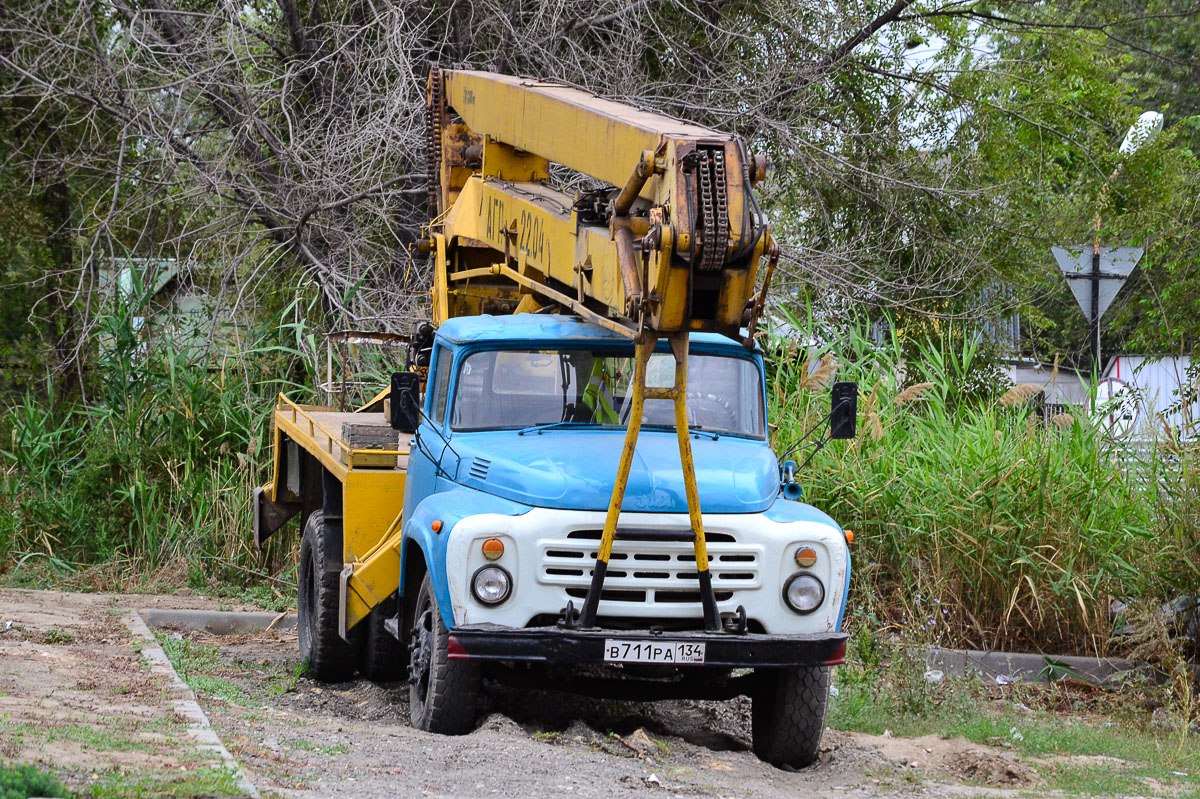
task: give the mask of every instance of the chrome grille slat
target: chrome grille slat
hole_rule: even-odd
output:
[[[618,538],[614,543],[609,572],[605,582],[605,594],[620,592],[621,599],[607,599],[603,601],[648,608],[657,602],[677,606],[682,602],[698,601],[696,568],[692,541],[632,540]],[[539,583],[561,587],[572,596],[589,587],[598,543],[589,531],[569,531],[560,538],[540,540]],[[739,544],[734,536],[726,532],[716,532],[708,545],[709,567],[725,601],[736,602],[737,591],[761,588],[760,570],[762,555],[761,546]]]

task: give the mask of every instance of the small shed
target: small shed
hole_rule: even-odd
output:
[[[1129,432],[1132,436],[1140,438],[1161,435],[1169,431],[1177,440],[1192,440],[1198,435],[1197,424],[1200,420],[1200,361],[1194,365],[1190,356],[1176,356],[1125,354],[1110,358],[1104,374],[1115,397],[1119,392],[1128,394],[1127,403],[1134,408],[1137,414]]]
[[[229,310],[218,306],[216,299],[200,283],[182,276],[181,264],[175,260],[126,257],[113,259],[107,268],[99,269],[99,287],[113,301],[126,306],[133,331],[140,338],[139,356],[144,357],[150,346],[167,346],[184,359],[238,354],[245,323],[233,317]],[[102,348],[113,346],[110,338],[102,334],[100,344]],[[192,268],[189,272],[204,274],[205,268]]]

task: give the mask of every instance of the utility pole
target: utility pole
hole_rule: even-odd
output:
[[[1090,339],[1092,359],[1092,371],[1093,381],[1099,381],[1101,369],[1100,310],[1099,294],[1100,290],[1101,267],[1100,244],[1098,234],[1094,242],[1090,278]]]

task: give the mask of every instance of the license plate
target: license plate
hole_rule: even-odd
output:
[[[613,639],[606,639],[604,645],[604,660],[608,662],[628,662],[678,664],[699,664],[705,661],[705,643],[636,641]]]

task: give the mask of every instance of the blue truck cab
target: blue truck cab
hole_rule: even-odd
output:
[[[633,371],[634,345],[628,338],[574,317],[552,313],[451,318],[436,330],[420,421],[411,437],[404,499],[400,594],[403,610],[394,630],[408,646],[413,724],[444,733],[469,730],[483,668],[535,685],[554,679],[572,690],[608,696],[668,697],[754,697],[755,751],[771,762],[799,767],[815,760],[828,696],[829,668],[844,658],[846,636],[841,630],[851,568],[845,533],[837,523],[817,508],[783,497],[780,465],[768,442],[765,372],[761,354],[717,334],[695,333],[690,337],[688,418],[714,594],[723,624],[721,632],[705,632],[672,402],[648,398],[594,627],[581,629],[572,610],[585,602],[613,488],[631,405],[627,391]],[[648,385],[669,385],[674,359],[663,341],[647,365]]]

